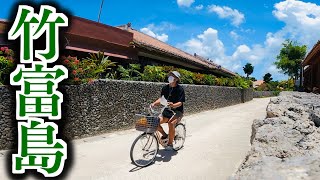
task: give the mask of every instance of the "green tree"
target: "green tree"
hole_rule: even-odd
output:
[[[291,40],[286,40],[283,44],[283,46],[278,56],[277,57],[277,61],[274,63],[278,69],[279,69],[285,74],[296,80],[299,77],[300,73],[301,63],[304,58],[306,54],[307,46],[305,45],[298,45],[297,42],[289,41]]]
[[[273,79],[271,74],[270,73],[266,73],[263,77],[263,79],[265,83],[270,83],[268,82],[272,81],[272,79]]]
[[[248,79],[249,75],[251,75],[253,73],[254,69],[254,68],[251,63],[247,63],[243,68],[244,72],[247,76]]]
[[[253,81],[257,81],[255,77],[250,77],[249,80]]]

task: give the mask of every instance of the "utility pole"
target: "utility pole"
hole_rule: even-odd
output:
[[[104,1],[105,0],[102,0],[101,3],[98,17],[98,22],[100,22],[100,17],[103,5]]]

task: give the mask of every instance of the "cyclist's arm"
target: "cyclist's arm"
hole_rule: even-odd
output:
[[[172,108],[176,108],[181,106],[182,104],[182,102],[176,102],[178,103],[173,103],[168,105]]]
[[[151,106],[160,105],[160,102],[161,98],[158,99],[150,105],[153,105]]]

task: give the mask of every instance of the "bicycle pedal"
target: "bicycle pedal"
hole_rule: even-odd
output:
[[[162,143],[167,144],[168,143],[168,139],[164,139],[163,138]]]
[[[161,140],[163,146],[166,146],[168,142],[168,139],[165,139]]]

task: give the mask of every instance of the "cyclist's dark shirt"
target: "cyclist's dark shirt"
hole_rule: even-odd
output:
[[[179,111],[183,113],[183,102],[185,102],[185,93],[183,87],[178,84],[176,87],[171,87],[168,85],[164,86],[161,91],[161,96],[164,95],[164,96],[168,101],[173,103],[182,102],[182,104],[181,106],[176,108],[175,110]]]

